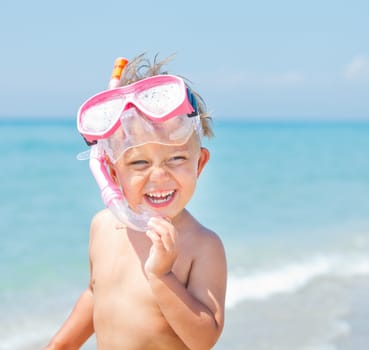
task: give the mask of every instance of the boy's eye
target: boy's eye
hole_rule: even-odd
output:
[[[135,160],[130,162],[129,161],[129,166],[133,167],[135,169],[142,169],[148,166],[149,162],[145,160]]]
[[[173,166],[180,165],[185,162],[187,158],[186,157],[181,155],[182,156],[175,156],[171,157],[168,161],[168,164]]]

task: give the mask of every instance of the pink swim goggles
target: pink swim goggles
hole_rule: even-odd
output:
[[[89,145],[94,144],[99,140],[105,139],[111,136],[120,126],[131,121],[124,119],[124,112],[134,107],[140,115],[153,125],[164,123],[174,117],[183,116],[187,119],[198,116],[197,105],[194,97],[182,79],[176,76],[170,75],[157,75],[139,81],[129,85],[101,92],[93,96],[83,103],[78,112],[77,121],[78,130]]]

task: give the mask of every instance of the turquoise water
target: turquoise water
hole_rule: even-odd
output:
[[[369,276],[369,123],[330,122],[296,123],[264,123],[233,121],[216,121],[214,125],[216,137],[206,143],[212,154],[211,160],[200,179],[196,193],[189,208],[202,222],[219,233],[225,244],[229,266],[229,279],[227,306],[229,312],[242,303],[255,300],[266,300],[278,294],[293,295],[319,278],[334,278],[344,284],[347,278]],[[87,251],[89,222],[94,213],[102,207],[98,190],[88,170],[88,163],[76,160],[76,154],[87,149],[76,131],[73,120],[0,120],[2,155],[0,198],[1,227],[0,244],[0,336],[3,340],[0,349],[38,349],[31,345],[49,338],[70,310],[76,298],[88,282],[88,262]]]

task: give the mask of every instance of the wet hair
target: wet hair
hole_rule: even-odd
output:
[[[121,78],[121,84],[122,86],[130,84],[143,79],[149,77],[162,74],[170,74],[162,68],[169,63],[174,57],[174,55],[168,57],[158,62],[158,55],[157,53],[152,61],[144,53],[137,56],[132,60],[128,64],[124,70],[123,74]],[[189,86],[189,81],[185,78],[180,76],[185,82],[187,86],[195,97],[199,112],[204,135],[209,138],[213,136],[213,133],[211,125],[212,118],[206,110],[206,105],[204,101],[200,95]]]

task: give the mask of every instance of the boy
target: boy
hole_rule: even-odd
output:
[[[211,132],[201,99],[196,95],[177,77],[159,74],[162,62],[149,67],[143,77],[138,75],[147,64],[143,56],[138,56],[124,71],[122,82],[125,87],[118,89],[120,101],[119,112],[113,113],[117,96],[115,90],[108,90],[89,100],[81,108],[79,114],[79,130],[93,148],[100,165],[109,164],[109,178],[103,167],[98,168],[102,171],[95,176],[103,191],[118,188],[124,193],[124,198],[118,196],[120,221],[109,209],[102,210],[94,218],[91,225],[89,250],[91,275],[89,287],[81,295],[68,319],[45,349],[78,349],[95,331],[98,350],[210,349],[216,342],[222,331],[224,320],[224,304],[226,284],[226,261],[223,246],[217,235],[201,225],[185,208],[195,189],[197,179],[209,159],[209,151],[200,145],[202,133],[209,137]],[[102,118],[104,114],[106,125],[95,127],[87,118]]]

